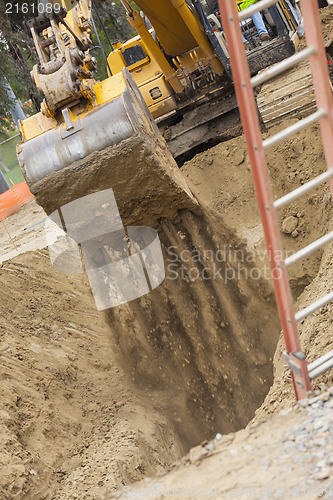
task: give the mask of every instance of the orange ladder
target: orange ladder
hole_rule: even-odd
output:
[[[287,259],[283,259],[283,252],[276,210],[297,199],[302,195],[324,183],[329,182],[333,199],[333,103],[317,0],[300,0],[304,23],[307,47],[285,60],[263,71],[251,78],[241,35],[240,22],[258,12],[275,4],[278,0],[261,0],[238,13],[235,0],[218,0],[230,58],[230,63],[241,117],[247,145],[266,244],[270,258],[270,264],[278,309],[286,346],[285,358],[291,370],[293,384],[297,400],[303,399],[311,388],[311,380],[324,372],[333,366],[333,351],[322,356],[311,364],[307,364],[306,358],[301,349],[297,322],[301,320],[333,300],[333,291],[297,313],[294,307],[287,270],[288,266],[309,255],[333,240],[333,231],[309,245]],[[317,111],[266,140],[262,138],[256,103],[253,88],[265,82],[306,59],[310,62],[317,107]],[[319,120],[327,167],[327,171],[274,202],[265,150]]]

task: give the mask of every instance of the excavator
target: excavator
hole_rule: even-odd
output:
[[[33,80],[44,99],[40,112],[19,123],[22,141],[17,148],[18,159],[30,189],[47,214],[76,199],[104,189],[113,188],[124,223],[153,224],[162,217],[173,218],[181,208],[195,209],[196,204],[174,160],[239,123],[227,48],[221,23],[213,11],[213,0],[135,0],[138,11],[126,0],[121,0],[131,26],[136,30],[137,36],[124,42],[116,41],[107,59],[108,77],[102,81],[96,81],[93,76],[97,61],[92,55],[92,0],[39,0],[39,15],[25,22],[25,29],[35,44],[38,60],[32,71]],[[247,54],[250,70],[252,74],[293,54],[298,40],[297,31],[299,24],[287,0],[280,0],[276,5],[261,13],[272,39],[262,45],[250,18],[242,22],[243,32],[251,47]]]

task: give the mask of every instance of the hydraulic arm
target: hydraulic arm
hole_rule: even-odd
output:
[[[25,28],[28,34],[33,38],[36,48],[39,61],[33,68],[32,77],[39,91],[45,98],[42,104],[42,113],[48,117],[54,117],[58,110],[77,102],[83,97],[93,102],[95,98],[93,86],[92,73],[95,67],[95,60],[89,53],[89,49],[92,43],[91,38],[91,0],[81,0],[74,3],[70,0],[52,0],[53,9],[48,9],[37,17],[27,22]]]

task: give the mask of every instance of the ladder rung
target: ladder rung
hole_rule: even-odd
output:
[[[308,370],[310,378],[311,379],[313,379],[317,377],[328,370],[329,368],[333,367],[333,350],[328,353],[322,356],[313,362],[309,364],[308,365]]]
[[[275,145],[294,134],[302,130],[308,126],[318,121],[323,118],[327,117],[327,113],[325,109],[321,108],[314,113],[301,120],[294,124],[279,132],[273,136],[263,141],[263,147],[266,149],[271,147]]]
[[[330,293],[326,295],[312,304],[297,313],[296,313],[295,317],[296,321],[299,321],[305,318],[312,313],[324,306],[332,301],[333,301],[333,292],[330,292]]]
[[[333,231],[332,231],[314,242],[306,246],[306,247],[287,258],[285,260],[285,264],[287,267],[293,264],[306,257],[330,242],[333,241]]]
[[[277,209],[282,207],[288,204],[297,199],[301,196],[321,185],[333,177],[333,167],[328,169],[328,171],[320,175],[308,182],[296,189],[282,197],[274,202],[274,207]]]
[[[251,17],[252,16],[256,13],[263,10],[268,8],[273,5],[277,3],[278,0],[260,0],[254,5],[252,5],[243,11],[239,12],[238,15],[239,20],[241,21]]]
[[[259,74],[251,78],[251,84],[253,88],[279,75],[283,72],[295,66],[301,62],[307,59],[312,55],[315,55],[317,52],[315,46],[310,46],[305,49],[284,60],[280,62],[275,64],[267,69],[264,70]]]

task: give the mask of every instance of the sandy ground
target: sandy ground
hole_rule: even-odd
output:
[[[167,279],[164,284],[149,295],[106,313],[98,313],[85,275],[64,275],[52,269],[47,249],[24,253],[2,263],[0,270],[2,315],[0,320],[2,397],[0,418],[4,453],[1,457],[2,473],[0,480],[1,491],[10,498],[96,498],[107,489],[112,490],[163,470],[196,444],[220,432],[227,433],[245,426],[261,403],[272,382],[272,358],[280,331],[269,288],[267,284],[242,278],[228,282],[192,280],[188,276],[192,269],[185,261],[179,263],[187,278]],[[164,222],[161,240],[166,252],[169,247],[189,251],[193,248],[215,252],[221,242],[227,242],[235,249],[242,249],[233,233],[223,228],[223,220],[214,214],[192,215],[184,211],[177,225]],[[7,224],[14,236],[22,223],[19,212]],[[36,211],[35,204],[23,208],[23,214]],[[219,265],[237,265],[232,257]],[[27,250],[31,245],[31,233],[27,232]],[[271,332],[271,338],[265,342],[267,327]],[[251,314],[255,310],[261,310],[261,316]],[[30,230],[40,232],[40,227],[36,226]],[[244,383],[249,390],[243,393]]]
[[[332,469],[333,461],[333,427],[332,423],[333,387],[330,390],[304,401],[298,406],[282,411],[275,417],[259,424],[255,423],[237,433],[223,436],[218,435],[215,439],[194,448],[180,462],[174,465],[169,473],[155,478],[148,478],[144,481],[124,488],[115,494],[105,495],[105,500],[131,498],[136,498],[160,500],[170,498],[199,498],[276,499],[298,498],[311,499],[318,498],[333,499]]]
[[[97,312],[85,277],[60,277],[52,270],[47,254],[44,250],[26,254],[5,263],[0,271],[2,284],[1,303],[3,308],[0,320],[1,342],[1,459],[0,498],[75,498],[76,485],[81,483],[83,490],[95,492],[107,482],[111,487],[141,478],[143,471],[157,472],[159,463],[172,462],[181,452],[169,432],[168,427],[162,415],[153,415],[154,409],[130,389],[117,365],[104,316]],[[66,494],[67,487],[72,491]]]
[[[45,248],[48,244],[52,244],[56,240],[58,236],[62,234],[55,224],[51,234],[50,230],[46,236],[45,227],[46,213],[33,201],[22,207],[20,211],[0,224],[0,239],[1,243],[0,262],[1,263],[26,252]]]
[[[175,487],[194,488],[191,498],[215,497],[201,492],[218,487],[219,496],[263,498],[318,497],[332,498],[332,391],[319,393],[319,389],[332,383],[332,370],[314,382],[318,397],[295,407],[289,374],[282,357],[283,346],[269,279],[265,275],[267,260],[244,140],[240,137],[221,144],[197,156],[181,170],[203,210],[201,216],[182,211],[178,222],[161,224],[160,235],[167,264],[171,245],[179,251],[225,250],[221,266],[224,273],[241,265],[243,270],[239,278],[227,281],[193,279],[193,269],[202,269],[203,262],[177,259],[177,271],[184,271],[184,277],[164,284],[148,296],[106,313],[97,312],[86,275],[64,275],[53,270],[48,256],[43,226],[44,212],[33,202],[5,222],[16,249],[2,224],[0,243],[0,371],[1,389],[0,412],[0,499],[45,500],[132,498],[168,498]],[[317,125],[269,151],[268,160],[276,198],[324,171],[325,164]],[[332,229],[332,205],[328,188],[324,186],[279,212],[284,248],[292,253]],[[291,269],[290,276],[297,310],[330,290],[333,279],[333,249],[332,244]],[[302,322],[300,326],[302,347],[310,361],[332,349],[332,304]],[[325,8],[323,19],[327,37],[331,32],[330,10]],[[261,279],[246,279],[244,273],[255,269]],[[216,262],[207,258],[204,263],[211,273]],[[307,488],[304,494],[294,493],[293,487]],[[144,490],[159,483],[163,490]],[[234,433],[254,419],[245,430]]]

